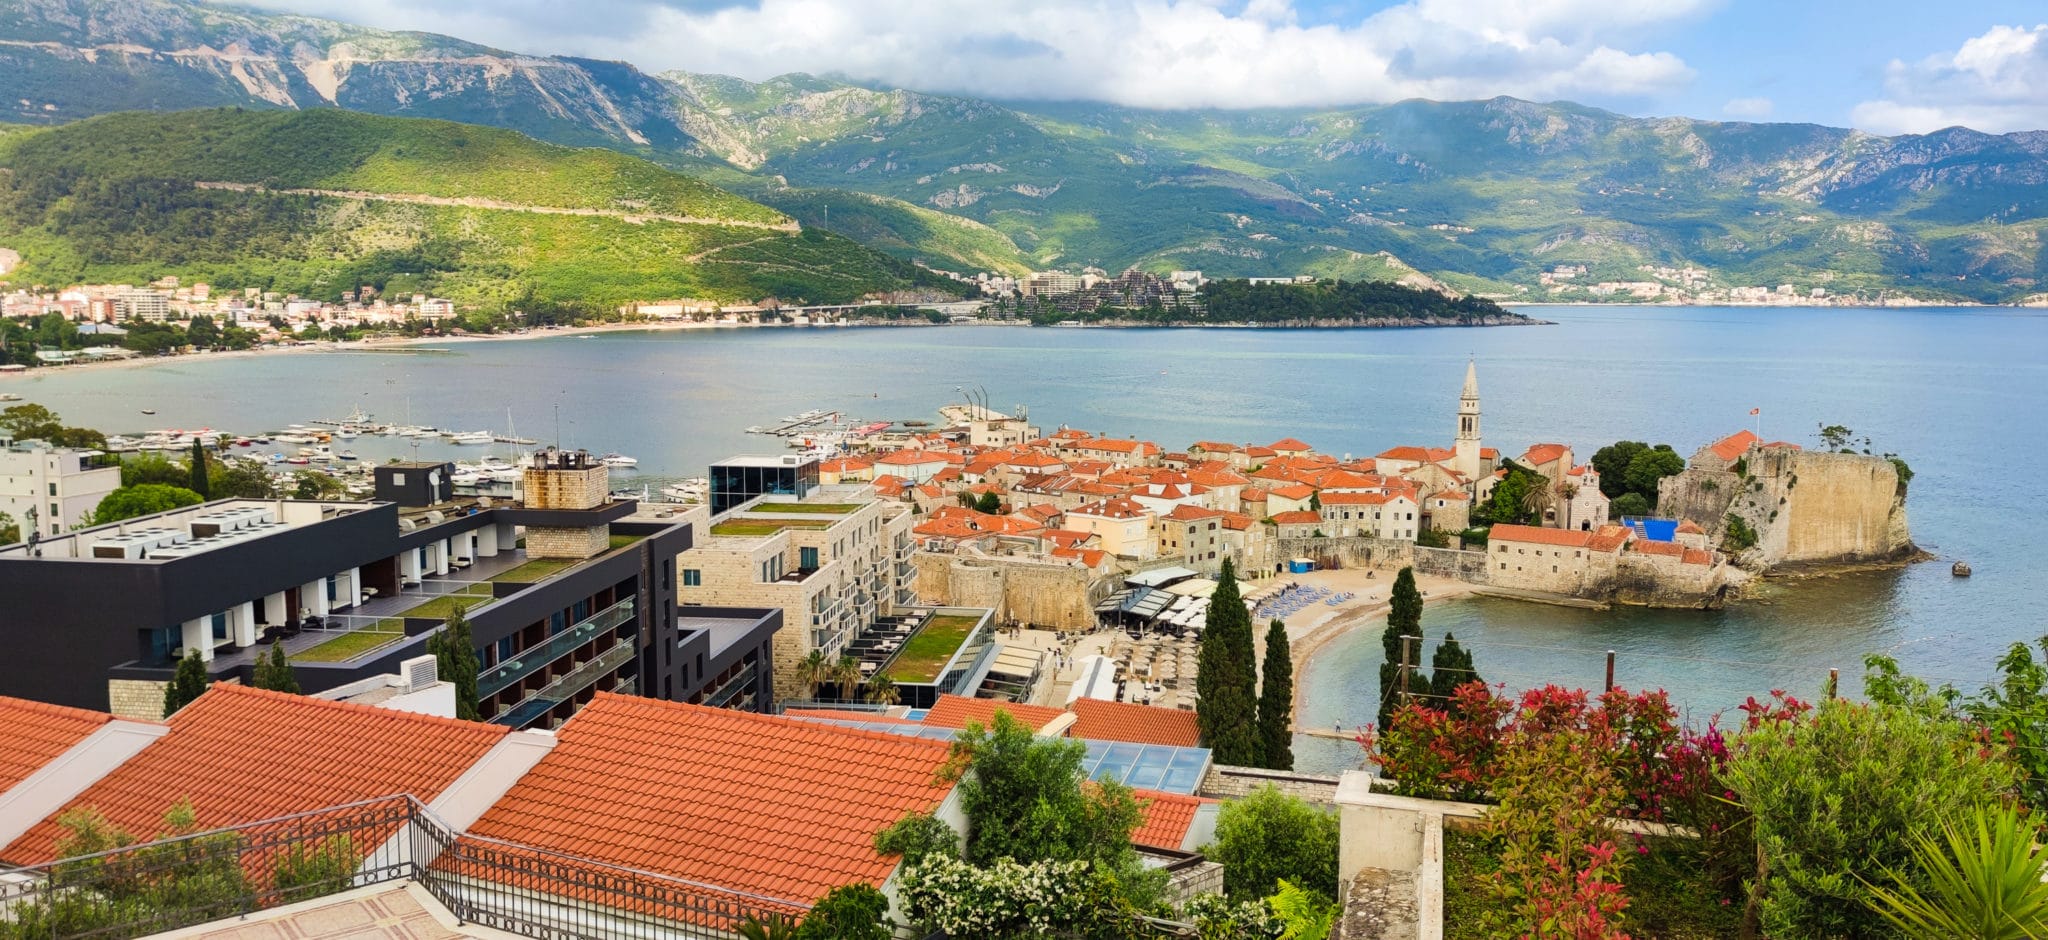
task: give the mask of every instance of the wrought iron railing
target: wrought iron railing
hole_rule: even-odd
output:
[[[122,940],[242,916],[270,908],[382,883],[416,881],[460,919],[540,940],[703,940],[730,937],[747,919],[800,918],[804,905],[462,833],[410,796],[400,795],[88,854],[28,868],[0,870],[0,940]]]

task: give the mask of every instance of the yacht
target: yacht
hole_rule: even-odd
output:
[[[614,452],[602,455],[599,459],[609,467],[625,468],[637,466],[638,462],[636,458]]]
[[[493,442],[493,432],[486,431],[451,432],[446,435],[450,442],[458,445],[481,444],[489,444]]]
[[[703,478],[694,478],[665,485],[659,492],[665,501],[680,503],[699,503],[704,501],[708,491],[708,480]]]

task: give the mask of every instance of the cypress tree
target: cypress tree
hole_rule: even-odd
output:
[[[1398,574],[1392,590],[1386,628],[1383,634],[1384,660],[1380,667],[1380,700],[1376,725],[1383,730],[1389,726],[1391,717],[1400,705],[1397,700],[1401,679],[1402,636],[1422,636],[1421,619],[1424,602],[1415,581],[1412,567],[1404,567]],[[1422,684],[1419,663],[1410,663],[1408,684],[1411,691],[1426,694],[1431,690]]]
[[[257,660],[253,685],[257,688],[294,694],[301,692],[294,669],[285,656],[282,642],[273,643],[269,655]]]
[[[201,496],[202,501],[209,499],[210,484],[204,451],[201,439],[194,437],[190,462],[190,489]]]
[[[1256,686],[1250,616],[1241,599],[1231,562],[1226,559],[1211,598],[1200,647],[1197,686],[1197,716],[1204,743],[1211,749],[1216,764],[1257,767],[1263,763],[1263,748],[1257,735]]]
[[[1264,748],[1264,767],[1276,770],[1291,770],[1293,761],[1291,746],[1292,667],[1290,646],[1283,621],[1276,618],[1270,624],[1267,635],[1258,703],[1258,721],[1259,735]]]
[[[179,661],[172,679],[165,687],[164,717],[169,717],[203,694],[210,683],[205,666],[198,651],[193,650]]]
[[[1456,641],[1454,635],[1447,633],[1443,643],[1439,645],[1432,657],[1432,672],[1429,684],[1433,704],[1439,708],[1449,708],[1452,693],[1459,687],[1474,681],[1484,681],[1475,670],[1472,654]]]
[[[479,664],[471,631],[462,607],[457,606],[446,621],[442,630],[429,638],[427,650],[436,656],[438,677],[455,685],[456,692],[456,717],[463,720],[480,721],[477,687]]]

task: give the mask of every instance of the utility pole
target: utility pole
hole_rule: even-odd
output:
[[[1399,667],[1399,691],[1403,705],[1412,704],[1412,693],[1410,689],[1410,675],[1417,657],[1414,645],[1420,638],[1410,635],[1403,635],[1401,639],[1401,655]]]

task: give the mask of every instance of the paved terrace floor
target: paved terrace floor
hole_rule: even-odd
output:
[[[376,940],[510,940],[514,935],[477,925],[458,925],[456,918],[418,886],[400,883],[370,886],[337,895],[255,913],[240,919],[222,921],[155,935],[153,940],[187,940],[191,938],[215,938],[219,940],[344,940],[348,938],[372,938]]]
[[[451,569],[447,576],[435,575],[427,578],[424,587],[403,589],[399,595],[374,597],[354,607],[341,611],[333,618],[342,627],[334,630],[302,630],[299,635],[283,638],[286,655],[291,656],[318,645],[347,630],[366,627],[379,619],[396,616],[436,597],[463,590],[455,584],[473,584],[483,582],[520,566],[529,561],[523,548],[491,557],[479,558],[467,569]],[[213,668],[225,668],[253,663],[257,657],[269,655],[270,643],[259,643],[253,647],[216,655]],[[489,600],[488,595],[480,593],[469,606],[476,606]]]

